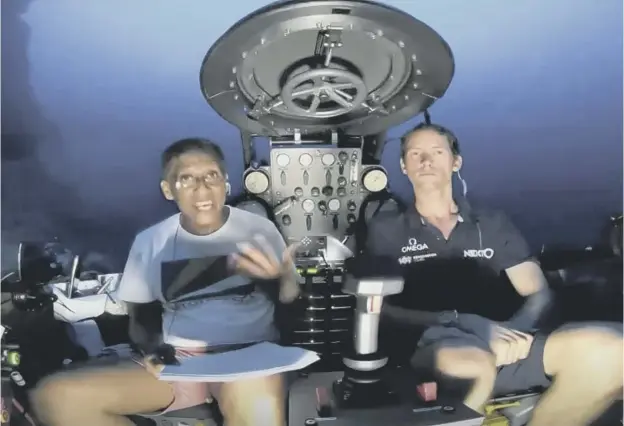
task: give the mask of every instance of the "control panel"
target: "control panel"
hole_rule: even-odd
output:
[[[385,171],[381,166],[362,165],[362,150],[358,148],[341,148],[333,146],[316,148],[298,147],[272,147],[270,157],[270,166],[248,170],[244,176],[244,187],[247,192],[263,198],[271,205],[279,227],[289,241],[302,241],[299,255],[305,257],[314,256],[326,243],[323,237],[330,236],[342,242],[347,234],[351,224],[356,222],[362,201],[370,193],[381,191],[387,187],[388,179]]]

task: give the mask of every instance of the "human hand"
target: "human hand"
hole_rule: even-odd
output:
[[[294,269],[294,254],[300,243],[292,244],[287,247],[281,255],[281,260],[278,260],[278,256],[274,253],[265,237],[261,236],[257,236],[253,239],[259,243],[255,245],[248,243],[239,243],[238,248],[240,252],[232,255],[232,260],[236,270],[240,274],[255,278],[266,279],[273,279],[280,278]],[[259,250],[258,246],[263,248]]]
[[[533,336],[522,332],[498,325],[494,330],[494,335],[490,343],[490,347],[495,356],[496,364],[497,367],[512,364],[526,358],[530,351],[533,341]]]
[[[491,320],[474,314],[458,314],[457,327],[475,335],[488,343],[490,348],[495,356],[497,366],[509,365],[518,361],[524,359],[528,356],[533,340],[533,336],[513,329]]]

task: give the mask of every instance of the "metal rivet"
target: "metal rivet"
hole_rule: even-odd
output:
[[[404,98],[406,101],[409,100],[409,95],[405,95]]]
[[[394,105],[392,105],[391,108],[393,111],[396,110],[396,106]]]
[[[414,54],[412,55],[411,56],[412,61],[417,61],[417,56]]]
[[[238,100],[239,98],[239,97],[236,93],[234,96],[234,100]]]
[[[229,86],[230,88],[234,88],[236,83],[234,81],[230,81]]]
[[[403,41],[399,41],[398,44],[400,48],[404,48],[405,46],[404,42]]]
[[[286,36],[290,34],[290,30],[288,29],[287,28],[284,32],[284,36]]]
[[[414,82],[412,85],[413,88],[416,89],[420,86],[419,85],[417,82]]]
[[[243,59],[247,57],[247,52],[242,52],[242,53],[241,55]]]
[[[235,67],[232,68],[232,72],[234,75],[237,71],[237,68]]]
[[[418,69],[416,69],[416,75],[421,75],[423,74],[422,70]]]
[[[382,30],[378,30],[377,33],[378,36],[380,37],[384,36],[382,35],[384,34]]]
[[[265,38],[261,38],[260,43],[261,44],[265,44],[266,41]]]
[[[376,37],[377,36],[373,33],[369,33],[370,38],[375,39]]]

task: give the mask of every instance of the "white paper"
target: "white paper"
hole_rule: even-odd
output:
[[[229,382],[241,379],[262,377],[285,372],[299,370],[308,366],[319,360],[319,356],[315,352],[296,347],[284,347],[272,343],[264,342],[246,348],[222,353],[202,355],[180,360],[180,366],[166,366],[161,373],[160,380],[169,381],[196,382]]]

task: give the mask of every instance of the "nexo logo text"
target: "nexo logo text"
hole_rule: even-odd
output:
[[[487,249],[475,250],[477,249],[464,250],[464,257],[476,258],[480,258],[491,259],[494,255],[495,254],[494,250],[490,248],[485,248]]]

